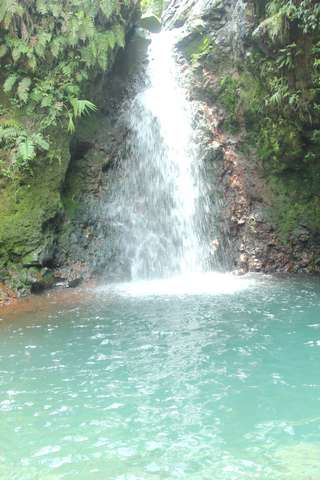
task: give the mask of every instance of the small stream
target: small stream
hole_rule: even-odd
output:
[[[320,289],[318,280],[295,277],[283,279],[262,276],[241,278],[210,273],[202,283],[198,277],[192,279],[131,283],[48,296],[34,300],[25,309],[2,311],[0,325],[0,478],[7,480],[239,480],[318,480],[320,468]]]

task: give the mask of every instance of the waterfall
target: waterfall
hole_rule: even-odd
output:
[[[201,272],[207,269],[208,248],[203,238],[203,229],[209,209],[201,172],[202,168],[197,151],[191,104],[179,79],[179,70],[174,53],[174,31],[166,31],[152,36],[146,73],[146,84],[126,106],[119,121],[125,125],[127,133],[118,167],[114,173],[109,201],[107,208],[108,221],[113,231],[114,240],[117,244],[118,261],[128,264],[131,279],[167,277],[177,274]]]

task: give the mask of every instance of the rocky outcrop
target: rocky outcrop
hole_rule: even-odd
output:
[[[218,256],[223,259],[225,265],[242,273],[249,271],[266,272],[320,272],[320,230],[310,228],[302,219],[290,222],[284,209],[285,198],[272,188],[276,174],[271,175],[249,138],[251,128],[246,118],[246,105],[241,104],[241,88],[246,93],[248,86],[243,87],[243,81],[250,83],[250,62],[256,51],[268,55],[272,46],[257,34],[266,31],[263,25],[259,27],[259,12],[257,2],[238,0],[211,0],[179,2],[172,0],[165,14],[165,21],[168,26],[178,28],[181,34],[177,47],[189,87],[190,97],[201,117],[200,128],[206,135],[199,133],[201,148],[207,158],[207,170],[211,171],[212,185],[216,192],[216,201],[220,206],[220,212],[214,223],[219,226]],[[285,221],[291,226],[282,226]],[[212,151],[219,152],[218,158]],[[292,149],[294,152],[294,140],[292,140]]]

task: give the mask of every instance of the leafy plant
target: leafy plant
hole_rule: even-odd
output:
[[[95,110],[93,103],[81,98],[86,90],[89,80],[94,78],[99,71],[104,71],[108,69],[115,50],[124,46],[125,40],[125,26],[123,17],[127,8],[132,6],[134,0],[49,0],[0,0],[0,46],[1,88],[9,101],[11,117],[19,117],[21,125],[19,136],[1,123],[1,148],[9,153],[4,156],[17,168],[24,168],[32,163],[39,151],[49,144],[49,134],[51,129],[58,125],[67,125],[70,132],[74,131],[77,120],[83,115]]]
[[[0,148],[3,148],[7,150],[10,161],[5,168],[3,173],[7,176],[11,176],[13,172],[17,169],[27,168],[35,158],[38,152],[49,151],[49,143],[43,136],[41,133],[31,133],[24,129],[22,125],[15,121],[5,121],[0,124]]]
[[[73,109],[72,113],[69,113],[69,120],[68,129],[72,134],[75,130],[74,119],[79,119],[82,115],[87,114],[91,111],[96,111],[96,106],[91,102],[87,100],[80,100],[77,98],[72,98],[71,101],[72,109]]]
[[[227,117],[224,123],[225,128],[232,133],[236,133],[239,129],[238,114],[239,100],[240,102],[239,92],[239,80],[231,76],[227,75],[220,82],[219,100],[223,105],[227,113]]]
[[[164,0],[141,0],[141,6],[142,12],[148,12],[155,15],[160,18],[162,14],[164,6]]]
[[[246,82],[239,82],[241,106],[244,110],[244,116],[248,133],[245,142],[256,147],[258,157],[263,160],[264,170],[273,194],[275,221],[285,238],[302,222],[313,231],[319,231],[320,226],[319,191],[320,168],[319,166],[320,144],[320,3],[316,0],[258,0],[259,5],[258,12],[260,24],[267,29],[268,48],[255,48],[247,59],[245,67]],[[248,83],[254,85],[258,82],[259,88],[247,88]],[[243,73],[240,65],[240,78]]]
[[[208,36],[204,36],[200,43],[197,46],[196,50],[192,53],[191,58],[193,65],[196,65],[199,61],[204,59],[206,57],[212,52],[213,48],[212,42],[210,38]]]

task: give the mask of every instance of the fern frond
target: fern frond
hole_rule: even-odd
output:
[[[7,128],[12,127],[18,129],[22,128],[21,127],[20,123],[16,121],[17,120],[11,118],[9,119],[0,117],[0,127]]]
[[[18,75],[14,74],[13,74],[8,77],[7,78],[4,83],[3,88],[4,93],[8,93],[11,92],[18,78]]]
[[[22,16],[24,11],[23,6],[16,0],[1,0],[0,5],[0,22],[4,22],[6,29],[9,25],[14,15]]]
[[[69,133],[74,133],[75,129],[75,125],[74,123],[73,116],[69,111],[68,113],[68,126],[67,128]]]
[[[109,19],[114,12],[116,8],[116,3],[118,3],[114,0],[100,0],[100,3],[99,1],[100,8],[104,16],[108,19]]]
[[[64,41],[63,37],[59,36],[55,38],[54,38],[50,44],[50,46],[51,52],[54,58],[58,58],[58,57],[60,53],[63,49]]]
[[[115,25],[112,30],[115,36],[116,42],[116,44],[122,48],[124,48],[125,44],[125,31],[123,26],[118,24],[119,25]]]
[[[9,127],[5,128],[1,126],[0,127],[0,143],[5,143],[8,141],[15,139],[19,136],[19,131],[14,127]]]
[[[25,77],[19,82],[17,90],[17,94],[20,100],[25,103],[27,102],[29,94],[29,90],[31,85],[31,80],[29,77]]]
[[[80,100],[76,98],[72,98],[70,101],[71,105],[72,105],[74,118],[79,118],[83,115],[88,113],[91,111],[96,111],[97,107],[91,102],[87,100]]]
[[[52,36],[50,33],[45,32],[41,32],[37,37],[36,42],[34,49],[36,54],[41,58],[44,58],[47,46],[51,40]]]
[[[41,149],[41,150],[48,151],[50,146],[49,147],[49,143],[45,139],[41,133],[37,133],[37,134],[32,135],[31,140],[35,146]]]
[[[20,162],[24,165],[25,165],[34,159],[36,155],[35,148],[35,146],[33,142],[30,138],[26,137],[18,144],[17,151],[17,157],[19,161]]]
[[[48,12],[48,7],[49,9],[47,2],[44,0],[37,0],[36,2],[36,6],[37,12],[38,12],[43,15],[47,14]]]

